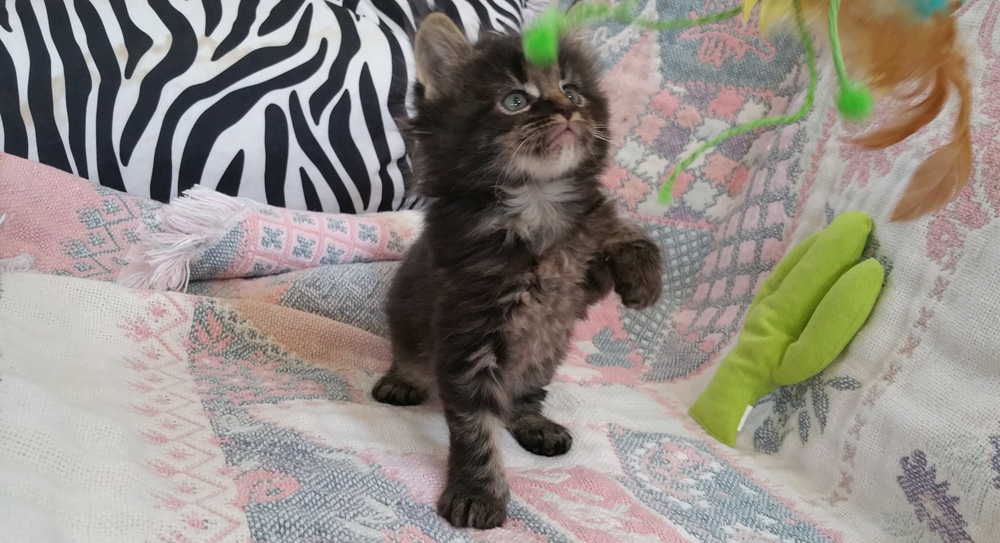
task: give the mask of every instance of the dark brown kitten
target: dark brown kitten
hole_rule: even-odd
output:
[[[387,305],[394,359],[390,370],[373,388],[374,399],[394,405],[414,405],[435,394],[440,396],[451,436],[446,488],[438,503],[438,513],[457,527],[492,528],[504,523],[509,492],[493,424],[502,423],[528,452],[549,456],[567,453],[573,441],[568,429],[542,415],[545,389],[566,352],[571,331],[590,305],[615,289],[628,307],[643,308],[657,301],[661,290],[661,254],[639,228],[622,221],[602,192],[598,178],[606,161],[608,110],[594,71],[595,62],[580,42],[568,39],[561,44],[559,66],[541,69],[526,65],[518,36],[491,37],[473,47],[446,16],[431,13],[421,25],[415,39],[417,114],[410,129],[419,191],[430,198],[424,232],[406,256],[392,284]]]

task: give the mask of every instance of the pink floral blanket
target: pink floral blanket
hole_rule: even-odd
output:
[[[31,162],[0,155],[0,542],[378,542],[385,543],[518,542],[990,542],[1000,539],[1000,288],[1000,145],[1000,3],[968,0],[959,15],[974,60],[976,160],[972,183],[943,212],[914,223],[886,222],[896,198],[924,154],[942,137],[948,118],[886,152],[861,151],[844,142],[829,89],[820,92],[816,111],[800,124],[730,140],[693,165],[677,182],[671,207],[657,205],[655,191],[678,155],[731,124],[798,107],[806,76],[795,40],[764,41],[738,21],[655,35],[614,24],[594,27],[615,114],[615,150],[605,186],[624,211],[643,223],[666,255],[665,298],[651,310],[632,313],[611,297],[599,304],[576,330],[571,351],[551,388],[548,413],[575,432],[574,450],[562,458],[534,458],[505,436],[502,444],[512,490],[508,522],[500,530],[455,531],[433,512],[447,450],[447,432],[438,407],[394,408],[372,402],[369,391],[390,361],[381,302],[395,263],[421,226],[419,212],[364,216],[322,215],[282,210],[197,190],[167,207],[100,188]],[[788,248],[850,208],[867,211],[877,222],[869,252],[890,272],[875,313],[844,355],[820,376],[770,394],[753,408],[733,450],[711,439],[685,414],[735,339],[756,288]],[[667,18],[729,6],[720,0],[642,3],[645,15]]]

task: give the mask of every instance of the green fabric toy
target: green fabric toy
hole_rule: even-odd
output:
[[[744,326],[735,347],[723,361],[709,384],[688,412],[711,436],[734,448],[737,434],[750,408],[763,397],[780,386],[795,384],[818,374],[836,358],[857,333],[871,312],[883,285],[884,269],[876,259],[869,259],[858,263],[872,228],[872,220],[863,212],[851,211],[839,216],[825,229],[810,236],[793,249],[778,265],[761,287],[750,306]]]

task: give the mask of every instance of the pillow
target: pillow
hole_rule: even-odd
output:
[[[3,2],[0,9],[0,138],[5,152],[53,166],[111,188],[166,202],[197,184],[228,194],[287,208],[316,211],[360,213],[410,208],[417,203],[404,195],[409,169],[402,138],[394,120],[406,114],[414,70],[410,42],[416,23],[430,11],[444,11],[474,40],[483,31],[512,31],[544,1],[522,0],[297,0],[75,2]]]

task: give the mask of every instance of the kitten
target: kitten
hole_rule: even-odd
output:
[[[415,39],[417,113],[410,126],[419,191],[429,198],[424,232],[408,252],[393,280],[386,307],[394,357],[390,371],[375,384],[373,398],[392,405],[416,405],[435,394],[441,399],[450,434],[447,484],[436,508],[454,527],[492,528],[504,523],[509,492],[493,426],[499,420],[526,450],[546,457],[565,454],[573,439],[568,429],[542,415],[545,389],[566,352],[574,324],[586,315],[588,307],[616,289],[627,307],[644,308],[656,302],[662,289],[660,252],[639,228],[621,221],[598,183],[607,155],[608,107],[597,83],[596,62],[579,40],[562,41],[558,66],[536,69],[525,62],[519,36],[490,36],[473,47],[446,15],[430,14],[420,26]]]

